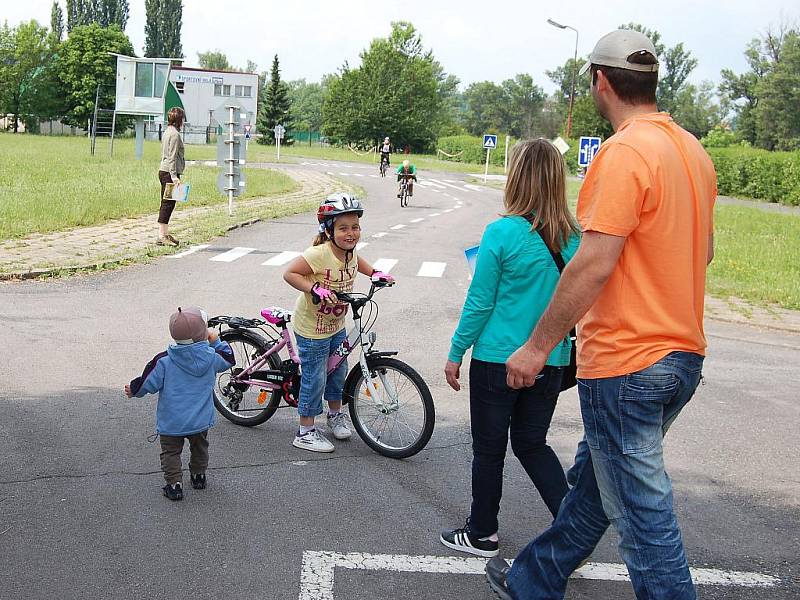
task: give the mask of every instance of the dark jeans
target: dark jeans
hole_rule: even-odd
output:
[[[696,596],[685,554],[681,534],[673,508],[672,486],[663,461],[662,441],[669,427],[693,395],[701,377],[703,357],[694,353],[673,352],[648,368],[627,375],[597,379],[580,379],[578,384],[585,435],[578,447],[575,464],[567,474],[571,487],[553,524],[526,547],[515,560],[507,581],[516,600],[562,600],[564,596],[568,577],[593,550],[611,523],[618,533],[620,553],[626,565],[638,600],[694,600]]]
[[[181,456],[185,438],[188,440],[191,452],[189,464],[189,469],[191,474],[205,473],[209,462],[208,445],[208,430],[187,436],[178,436],[160,435],[161,452],[160,457],[162,470],[167,483],[171,485],[182,480],[182,469]]]
[[[506,369],[503,363],[491,363],[473,359],[470,366],[470,410],[473,445],[472,480],[472,503],[470,519],[470,532],[483,538],[498,531],[498,516],[502,491],[503,470],[510,429],[512,451],[518,458],[553,516],[557,514],[560,504],[568,489],[564,471],[555,453],[547,444],[546,437],[559,394],[563,367],[545,367],[532,387],[516,390],[509,388],[506,382]]]
[[[158,173],[159,180],[161,184],[161,191],[160,198],[161,202],[158,219],[158,223],[163,224],[168,224],[172,213],[177,202],[173,200],[164,200],[163,198],[167,183],[172,183],[172,178],[170,172],[160,171]]]

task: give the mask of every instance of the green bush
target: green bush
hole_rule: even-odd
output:
[[[746,142],[739,142],[735,133],[718,125],[706,134],[700,141],[705,148],[720,148],[741,145],[745,146],[750,144]]]
[[[729,148],[707,148],[717,170],[719,194],[752,198],[789,205],[800,205],[800,152],[773,152],[750,148],[733,147]]]
[[[483,138],[479,136],[459,135],[457,136],[448,136],[439,138],[437,148],[447,154],[437,153],[441,159],[456,162],[480,164],[485,164],[486,158],[486,152],[483,146]],[[490,152],[490,164],[500,166],[504,165],[505,136],[498,134],[498,148]],[[515,140],[511,140],[512,145]]]

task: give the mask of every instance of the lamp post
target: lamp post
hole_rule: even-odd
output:
[[[571,136],[572,116],[574,101],[576,74],[578,39],[578,31],[573,27],[559,23],[551,19],[547,19],[547,23],[559,29],[569,29],[575,32],[576,38],[573,64],[572,69],[572,79],[570,93],[567,123],[566,134],[568,138]]]

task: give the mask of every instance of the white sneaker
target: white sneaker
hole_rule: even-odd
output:
[[[327,415],[327,424],[336,440],[344,440],[350,438],[352,434],[350,429],[348,416],[343,412],[339,412],[338,414],[332,417]]]
[[[314,429],[304,434],[297,433],[293,441],[293,446],[299,448],[305,449],[310,451],[328,453],[334,451],[334,445],[315,429]]]

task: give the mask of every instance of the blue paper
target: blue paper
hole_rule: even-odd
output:
[[[479,246],[474,246],[464,250],[465,257],[467,261],[471,274],[475,275],[474,274],[475,271]]]

